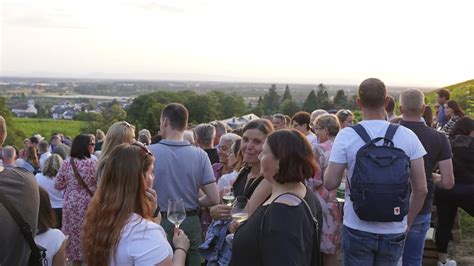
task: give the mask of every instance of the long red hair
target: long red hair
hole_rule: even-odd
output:
[[[120,237],[121,230],[128,220],[132,213],[136,213],[146,219],[151,219],[152,215],[152,204],[146,197],[145,173],[151,168],[154,161],[153,156],[149,154],[139,146],[127,144],[121,144],[114,148],[105,163],[103,173],[100,184],[92,199],[87,211],[83,228],[83,244],[85,256],[87,264],[91,266],[100,265],[108,265],[110,258],[114,256]]]

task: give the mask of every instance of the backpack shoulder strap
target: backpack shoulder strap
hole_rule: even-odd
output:
[[[356,124],[351,126],[351,128],[363,139],[365,143],[369,143],[371,140],[371,139],[367,132],[361,124]]]
[[[387,130],[384,138],[391,141],[393,139],[394,135],[396,132],[399,126],[399,125],[392,123],[390,123],[388,128]]]

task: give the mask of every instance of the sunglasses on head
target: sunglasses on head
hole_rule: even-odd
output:
[[[145,152],[147,156],[150,155],[148,156],[153,156],[153,154],[151,152],[146,146],[139,142],[134,142],[136,143],[132,143],[131,145],[140,147],[141,150]]]

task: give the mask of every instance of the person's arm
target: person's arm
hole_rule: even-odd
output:
[[[330,161],[328,166],[324,174],[324,186],[330,191],[338,188],[341,182],[344,172],[346,168],[346,164],[344,163],[340,163],[332,162]]]
[[[410,227],[415,218],[418,214],[422,207],[425,199],[428,192],[427,187],[425,171],[424,167],[424,163],[423,156],[417,159],[411,160],[410,179],[411,184],[412,192],[410,199],[408,217],[408,227]]]
[[[263,179],[258,185],[255,189],[247,204],[248,208],[249,216],[251,216],[256,209],[261,206],[263,202],[267,199],[268,199],[271,194],[272,190],[272,187],[270,183],[265,179]]]
[[[440,174],[433,173],[433,180],[436,186],[440,188],[447,189],[451,189],[454,185],[454,177],[453,170],[452,159],[446,159],[448,160],[439,161],[439,166]]]
[[[201,206],[210,207],[218,204],[219,202],[219,195],[216,183],[212,181],[212,183],[202,186],[201,188],[205,195],[199,198],[199,202]]]
[[[64,162],[59,169],[55,179],[55,188],[59,190],[63,190],[66,186],[65,165],[66,167],[67,162]]]
[[[67,245],[68,239],[66,238],[63,242],[60,248],[54,256],[53,258],[52,265],[55,266],[62,266],[66,265],[66,250],[65,250]]]

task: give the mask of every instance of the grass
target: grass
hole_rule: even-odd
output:
[[[81,129],[87,125],[87,122],[82,121],[62,120],[46,119],[24,118],[13,118],[13,122],[15,126],[15,128],[23,132],[27,137],[32,136],[36,134],[40,134],[48,140],[52,133],[56,132],[58,133],[62,133],[66,136],[74,137],[81,133]]]

